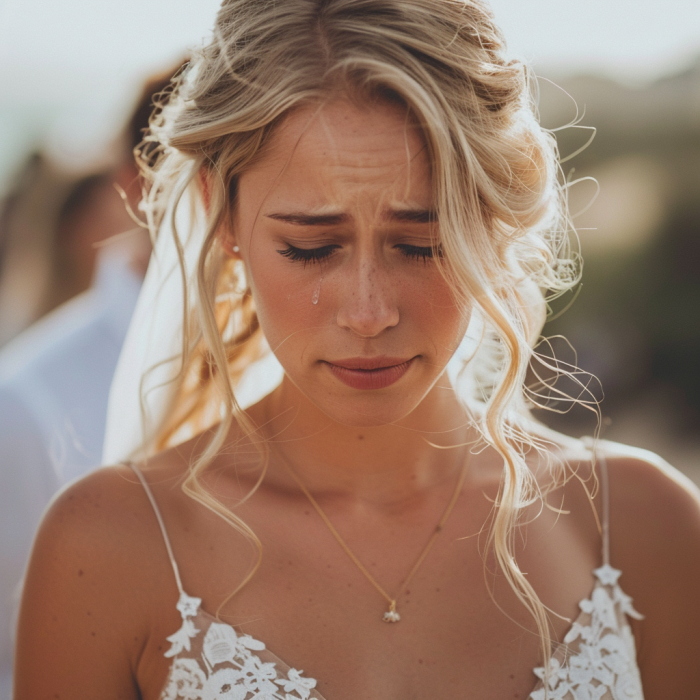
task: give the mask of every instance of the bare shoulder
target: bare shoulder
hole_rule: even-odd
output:
[[[136,556],[144,543],[144,533],[152,528],[144,528],[145,523],[153,520],[153,514],[146,507],[146,495],[135,474],[128,466],[120,465],[100,469],[71,484],[55,496],[45,514],[35,544],[35,549],[58,549],[67,560],[86,558],[95,566],[110,563],[116,552],[128,549]]]
[[[688,547],[687,554],[694,553],[700,555],[700,492],[691,480],[654,453],[645,450],[611,442],[600,442],[599,452],[606,458],[609,477],[610,495],[610,514],[613,540],[622,548],[632,546],[634,541],[644,537],[647,549],[656,546],[667,552],[671,549]]]
[[[622,571],[621,586],[633,599],[635,607],[644,617],[637,631],[638,654],[646,698],[693,697],[700,684],[700,666],[696,663],[700,647],[697,635],[700,624],[700,515],[700,492],[692,482],[657,455],[647,451],[609,442],[601,442],[598,452],[606,457],[609,477],[610,511],[610,550],[611,564]]]
[[[128,465],[118,465],[98,469],[59,492],[49,505],[38,531],[31,557],[31,567],[51,567],[53,576],[65,578],[73,587],[90,589],[90,595],[111,599],[115,593],[129,589],[129,605],[148,608],[151,587],[144,584],[160,574],[173,586],[171,568],[160,527],[147,493],[136,474]],[[152,471],[149,466],[147,480],[163,493],[180,494],[178,475],[162,468],[162,460],[155,460]],[[116,594],[121,600],[124,594]]]
[[[686,477],[654,453],[616,443],[602,442],[598,452],[605,456],[609,478],[610,510],[610,539],[612,564],[624,572],[628,588],[634,588],[636,598],[646,598],[650,610],[667,602],[668,595],[672,590],[679,601],[686,596],[696,598],[696,591],[700,589],[700,494],[696,486]]]
[[[153,596],[162,595],[174,587],[158,526],[143,489],[133,471],[125,465],[100,469],[68,487],[55,497],[45,515],[36,538],[25,582],[18,634],[16,687],[17,698],[42,697],[76,697],[71,690],[79,687],[85,691],[84,697],[138,697],[133,673],[151,631],[159,626]]]
[[[611,532],[611,545],[619,548],[620,557],[645,535],[646,549],[674,535],[684,535],[677,542],[690,546],[693,541],[700,547],[700,490],[691,480],[654,452],[619,443],[601,440],[595,443],[590,439],[577,440],[549,431],[546,436],[556,447],[557,462],[567,465],[565,487],[571,492],[581,491],[576,484],[581,481],[588,486],[585,493],[600,492],[600,461],[605,458],[609,484]],[[596,508],[600,511],[602,506],[599,496],[596,500]],[[592,448],[598,457],[592,460]],[[573,481],[569,478],[572,474],[579,477]],[[548,478],[551,472],[544,470]]]

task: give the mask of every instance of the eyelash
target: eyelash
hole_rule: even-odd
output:
[[[292,261],[297,262],[303,262],[305,267],[307,263],[319,263],[327,259],[340,246],[334,245],[330,245],[309,249],[298,248],[287,244],[287,248],[276,252]],[[432,247],[415,246],[407,244],[400,244],[394,247],[399,249],[405,257],[415,260],[420,260],[425,263],[434,257],[435,252]],[[439,246],[437,251],[439,258],[441,255],[441,250]]]
[[[304,266],[308,263],[314,264],[322,261],[328,258],[338,246],[334,245],[328,245],[317,248],[307,249],[297,248],[287,244],[287,249],[276,251],[293,262],[303,262]]]

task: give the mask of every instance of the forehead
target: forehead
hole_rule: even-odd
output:
[[[363,204],[372,205],[410,202],[429,207],[432,198],[429,162],[423,136],[403,107],[386,103],[359,105],[340,99],[321,106],[313,105],[296,110],[280,124],[260,160],[240,178],[241,205],[256,198],[260,206],[286,206],[302,207],[309,210],[329,207],[346,209]]]

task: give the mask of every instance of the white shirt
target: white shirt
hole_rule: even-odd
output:
[[[100,465],[110,384],[140,288],[140,280],[120,255],[106,247],[100,256],[94,284],[89,290],[69,301],[23,332],[0,351],[0,700],[8,700],[11,694],[12,648],[21,581],[37,526],[50,499],[61,487]]]

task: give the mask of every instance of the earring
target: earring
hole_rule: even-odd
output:
[[[240,247],[237,245],[231,245],[231,238],[221,238],[220,240],[222,248],[230,255],[237,256],[240,252]]]

